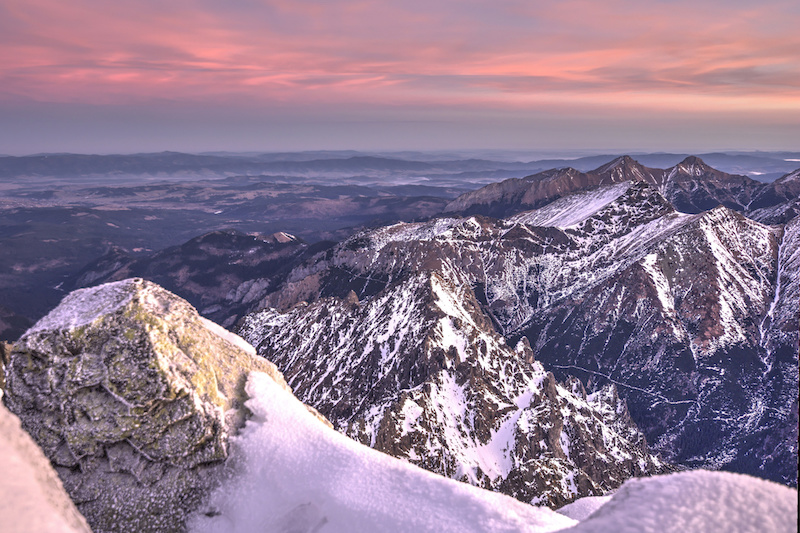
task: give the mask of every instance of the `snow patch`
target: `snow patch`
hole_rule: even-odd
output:
[[[555,201],[539,209],[519,214],[508,219],[510,222],[538,226],[558,227],[562,229],[576,225],[590,217],[623,195],[629,190],[633,183],[629,181],[597,189],[575,193]]]
[[[135,285],[142,282],[133,278],[74,291],[65,297],[59,305],[27,331],[26,334],[55,330],[70,330],[90,324],[101,317],[112,313],[125,306],[132,301],[135,290]]]
[[[650,532],[675,533],[716,531],[773,533],[797,531],[798,503],[797,490],[764,480],[740,474],[698,470],[653,477],[628,480],[608,501],[576,526],[565,530],[571,533],[606,532]],[[600,502],[588,502],[590,506]]]

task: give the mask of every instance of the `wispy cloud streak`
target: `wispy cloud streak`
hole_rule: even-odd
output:
[[[545,0],[424,0],[381,2],[373,0],[191,0],[115,2],[100,0],[0,0],[0,106],[70,105],[164,107],[176,104],[258,110],[299,108],[329,109],[376,108],[414,111],[458,109],[470,113],[574,113],[645,110],[666,115],[677,110],[720,113],[777,113],[800,117],[800,4],[794,0],[766,0],[758,3],[742,0]]]
[[[654,105],[664,93],[771,100],[792,107],[800,105],[800,34],[787,19],[799,20],[796,3],[780,2],[737,6],[729,2],[691,1],[638,2],[622,0],[601,3],[577,0],[554,2],[495,2],[455,1],[387,3],[354,0],[328,3],[306,1],[158,2],[115,3],[87,0],[69,2],[13,0],[2,5],[0,79],[3,97],[53,101],[125,101],[155,98],[222,99],[245,96],[252,101],[368,99],[438,104],[443,100],[471,103],[492,101],[504,106],[509,95],[537,97],[600,95],[611,101],[630,93],[652,94]]]

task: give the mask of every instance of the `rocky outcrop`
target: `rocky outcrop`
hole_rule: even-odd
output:
[[[62,483],[48,460],[33,440],[21,427],[19,419],[0,404],[0,488],[0,529],[6,533],[90,533],[89,527],[64,490]]]
[[[230,438],[245,419],[243,385],[250,370],[263,371],[285,387],[282,377],[271,363],[254,355],[253,349],[238,337],[199,316],[188,303],[156,285],[139,279],[131,279],[72,292],[58,307],[27,331],[15,346],[7,370],[6,403],[54,465],[68,493],[96,532],[113,531],[161,532],[182,530],[186,513],[194,509],[219,481],[223,464],[228,455]]]

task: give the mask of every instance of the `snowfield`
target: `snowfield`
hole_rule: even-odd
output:
[[[254,415],[234,442],[229,476],[190,522],[190,531],[216,533],[251,532],[422,532],[543,532],[558,531],[581,532],[778,532],[797,531],[797,490],[745,475],[718,472],[692,471],[627,481],[612,497],[586,498],[563,508],[559,513],[438,476],[363,446],[332,430],[308,412],[300,402],[265,374],[252,372],[247,382],[248,407]]]
[[[190,523],[190,531],[215,533],[286,532],[354,533],[435,531],[440,532],[550,532],[574,525],[575,521],[549,509],[530,506],[507,496],[483,490],[439,476],[361,445],[329,428],[308,412],[304,405],[265,374],[252,373],[245,388],[251,399],[245,404],[254,415],[235,442],[232,457],[234,475],[213,494],[209,503]]]

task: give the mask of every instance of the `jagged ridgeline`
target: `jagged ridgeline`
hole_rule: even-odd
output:
[[[54,310],[36,324],[16,344],[7,369],[7,388],[4,400],[55,467],[70,497],[95,531],[183,531],[185,517],[218,484],[229,449],[229,439],[244,422],[244,381],[251,370],[263,371],[285,387],[285,382],[272,364],[255,355],[251,347],[231,333],[199,316],[188,303],[150,282],[134,279],[73,292]]]
[[[525,487],[532,469],[552,473],[548,498],[566,498],[556,479],[582,480],[581,491],[603,477],[588,473],[617,451],[636,463],[628,445],[612,446],[605,429],[605,447],[585,445],[584,436],[593,433],[580,425],[615,407],[589,406],[614,384],[632,419],[665,460],[689,467],[724,468],[794,485],[797,479],[798,310],[798,218],[769,227],[724,206],[691,214],[678,212],[659,191],[706,173],[698,160],[665,174],[655,186],[631,160],[623,158],[606,168],[610,176],[637,177],[568,194],[538,209],[526,212],[513,194],[510,217],[457,216],[364,231],[294,268],[277,291],[263,295],[261,312],[247,318],[240,331],[261,353],[276,362],[302,399],[320,409],[341,430],[366,443],[441,473],[534,500]],[[595,395],[547,395],[551,382],[543,378],[542,367],[564,380],[577,375]],[[552,411],[560,411],[564,432],[543,430]],[[750,203],[740,188],[716,187]],[[499,200],[475,204],[500,209],[503,196]],[[784,186],[789,187],[797,178],[787,175]]]
[[[589,396],[575,378],[562,385],[536,360],[525,340],[512,347],[495,330],[463,276],[428,270],[403,276],[361,304],[352,292],[347,299],[327,298],[282,313],[270,309],[247,317],[239,334],[257,344],[259,353],[277,363],[299,397],[325,414],[339,430],[365,444],[442,475],[517,497],[523,501],[557,507],[582,496],[602,494],[619,486],[626,478],[664,472],[667,466],[649,452],[644,437],[630,419],[612,384]]]

